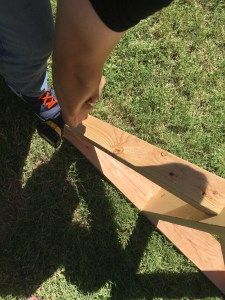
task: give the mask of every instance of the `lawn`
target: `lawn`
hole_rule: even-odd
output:
[[[125,198],[91,166],[82,155],[66,142],[56,151],[38,136],[35,130],[36,122],[30,113],[6,87],[1,79],[0,84],[0,99],[1,103],[0,118],[0,193],[1,197],[0,214],[0,300],[20,300],[34,294],[44,300],[129,299],[223,299],[221,293],[163,236],[149,224]],[[186,1],[174,1],[170,7],[142,22],[127,33],[106,64],[104,72],[108,82],[102,100],[93,111],[94,115],[225,178],[225,3],[217,0],[205,1],[198,0]]]

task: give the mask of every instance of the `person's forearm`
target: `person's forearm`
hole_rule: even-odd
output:
[[[74,65],[76,64],[67,65],[67,61],[62,61],[58,63],[53,62],[53,68],[54,86],[56,91],[57,97],[61,106],[64,119],[67,124],[71,126],[75,126],[85,119],[91,107],[87,105],[88,100],[94,103],[95,99],[93,98],[98,98],[98,88],[101,78],[102,68],[98,67],[93,67],[91,72],[90,67],[85,64]],[[83,107],[83,114],[79,116],[79,112]]]
[[[103,65],[108,56],[121,37],[123,33],[115,33],[104,25],[95,12],[88,0],[59,0],[56,23],[56,35],[53,56],[53,71],[54,85],[58,99],[62,108],[64,119],[70,125],[77,125],[80,121],[90,110],[86,102],[90,100],[95,101],[98,96],[99,86],[101,78]]]

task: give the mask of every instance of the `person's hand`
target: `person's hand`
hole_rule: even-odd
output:
[[[83,99],[83,101],[79,101],[79,103],[73,102],[73,107],[70,107],[71,105],[67,107],[65,102],[64,101],[64,105],[62,105],[62,116],[64,121],[67,125],[71,127],[75,127],[79,125],[83,121],[87,118],[94,106],[100,98],[102,94],[106,81],[105,77],[103,75],[99,84],[94,90],[90,92],[90,98],[88,95],[88,99]]]

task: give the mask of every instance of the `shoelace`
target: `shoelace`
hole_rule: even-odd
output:
[[[39,99],[46,108],[47,106],[47,109],[50,109],[57,104],[57,102],[56,98],[52,95],[50,91],[45,91],[47,92],[43,92],[45,93],[40,96],[42,97],[39,97]]]

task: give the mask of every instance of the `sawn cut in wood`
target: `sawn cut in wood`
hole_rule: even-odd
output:
[[[225,180],[219,177],[174,156],[135,137],[95,118],[90,117],[84,123],[84,127],[75,130],[65,129],[65,137],[88,158],[122,193],[168,237],[174,244],[180,250],[225,294],[225,269],[221,246],[217,240],[209,234],[195,229],[216,233],[220,235],[222,244],[224,247],[224,230]],[[138,166],[137,161],[145,156],[145,149],[150,161],[148,163],[146,156],[143,160],[147,166]],[[132,162],[136,152],[139,158]],[[180,224],[174,225],[165,221]],[[126,154],[128,150],[128,164]],[[187,196],[189,190],[191,197]],[[138,144],[134,145],[137,138]],[[145,172],[140,172],[141,168]],[[123,149],[120,153],[121,146]],[[219,210],[217,206],[219,202]],[[191,227],[189,228],[180,225]]]

